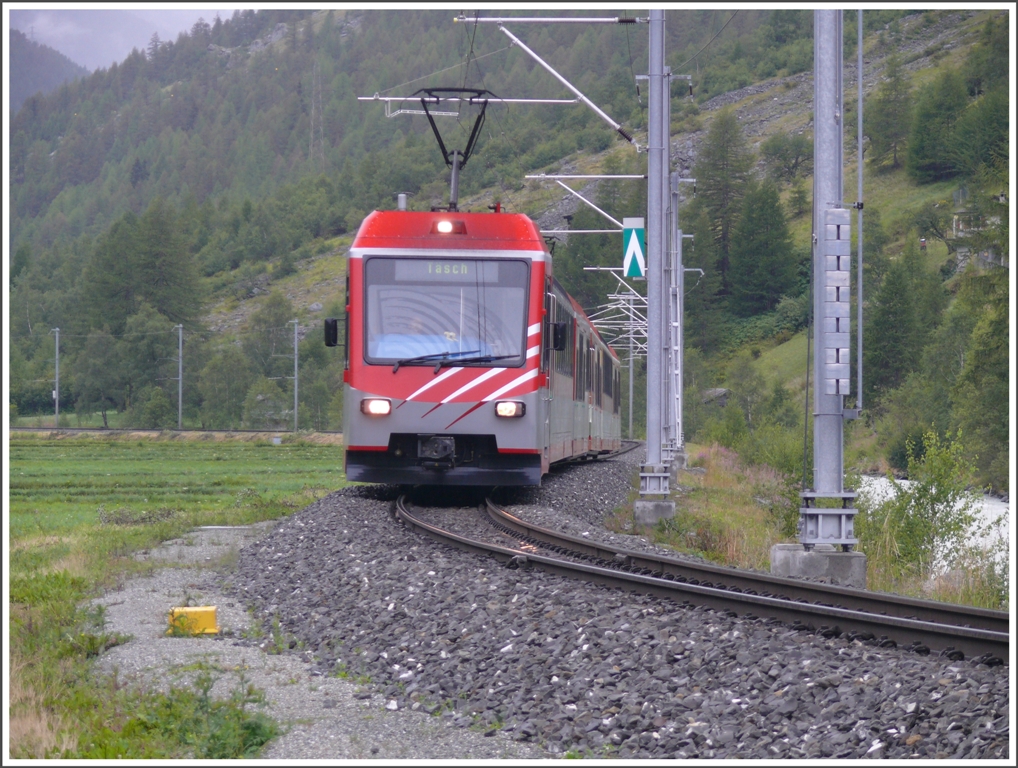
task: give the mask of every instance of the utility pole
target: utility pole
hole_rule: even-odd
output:
[[[857,494],[844,488],[843,449],[844,420],[857,417],[858,412],[844,410],[844,397],[850,394],[850,211],[843,206],[843,132],[844,112],[842,50],[842,10],[816,10],[814,14],[815,77],[815,176],[813,241],[815,344],[814,365],[814,488],[802,491],[804,505],[800,511],[800,542],[808,553],[818,543],[838,545],[847,553],[857,542],[853,529],[856,510],[849,506]],[[841,501],[840,508],[819,508],[814,504],[821,499]]]
[[[629,335],[629,379],[628,386],[629,390],[628,395],[628,437],[632,440],[633,434],[633,406],[634,384],[634,335],[631,329]],[[631,296],[629,299],[630,317],[632,317],[633,309],[633,300]]]
[[[177,379],[178,383],[178,430],[182,430],[182,339],[183,325],[179,323],[176,327],[178,331],[178,375]]]
[[[646,461],[640,472],[640,499],[635,502],[634,511],[637,523],[647,525],[674,515],[674,502],[668,501],[670,471],[662,457],[663,437],[662,420],[667,407],[662,398],[667,350],[665,297],[667,293],[664,282],[665,276],[666,232],[665,221],[668,178],[668,130],[665,116],[669,106],[664,61],[664,10],[650,10],[649,23],[648,190],[647,233],[648,289],[647,420]]]
[[[55,328],[51,331],[55,334],[55,374],[53,395],[55,406],[55,419],[54,428],[59,428],[59,394],[60,390],[59,385],[59,328]]]
[[[299,323],[298,318],[287,322],[294,324],[293,356],[294,362],[294,372],[293,376],[294,388],[294,432],[298,432],[298,331]]]

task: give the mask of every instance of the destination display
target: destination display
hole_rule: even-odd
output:
[[[499,283],[499,263],[492,261],[469,261],[401,259],[395,261],[394,277],[397,282],[412,282],[429,281],[438,282]]]

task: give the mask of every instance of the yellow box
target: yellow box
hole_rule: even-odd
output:
[[[170,628],[166,634],[184,633],[193,635],[200,634],[217,634],[219,630],[217,619],[217,606],[192,606],[190,607],[176,607],[170,609],[169,618]]]

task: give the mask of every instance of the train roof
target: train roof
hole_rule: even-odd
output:
[[[354,240],[352,248],[411,248],[461,250],[512,250],[548,253],[548,248],[535,223],[527,215],[506,213],[374,211],[365,218]],[[444,234],[438,231],[438,224],[444,221],[452,223],[454,231]]]

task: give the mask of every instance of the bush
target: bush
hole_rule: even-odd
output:
[[[860,546],[877,566],[886,570],[892,582],[917,577],[925,580],[937,570],[951,567],[970,544],[976,519],[974,512],[978,500],[969,488],[975,475],[974,467],[965,459],[959,433],[952,438],[950,432],[942,442],[934,431],[923,433],[921,454],[909,438],[906,448],[909,485],[901,484],[889,475],[893,496],[876,504],[863,495],[859,500],[856,532],[860,540]]]

